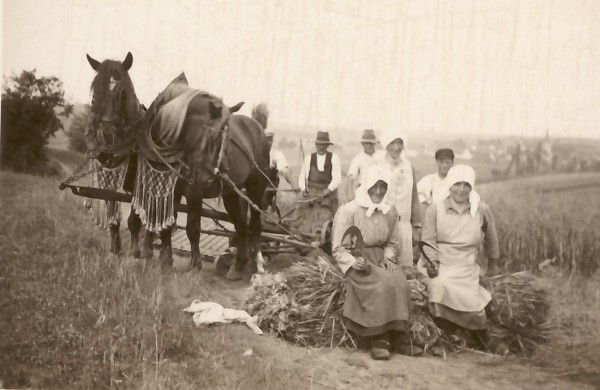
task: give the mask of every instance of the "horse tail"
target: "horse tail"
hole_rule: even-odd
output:
[[[267,107],[266,103],[263,102],[253,107],[252,114],[252,118],[258,122],[262,127],[263,129],[267,128],[269,113],[268,107]]]

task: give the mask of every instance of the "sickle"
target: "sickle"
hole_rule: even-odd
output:
[[[442,253],[437,247],[430,243],[425,241],[419,241],[417,245],[420,251],[424,257],[430,265],[435,266],[435,265],[431,259],[427,256],[423,248],[425,246],[426,246],[438,252],[438,253]]]
[[[347,236],[353,236],[356,238],[356,242],[354,246],[349,247],[352,255],[356,257],[363,255],[364,247],[364,242],[362,234],[358,227],[354,226],[351,226],[346,229],[342,237],[341,242],[342,244]]]

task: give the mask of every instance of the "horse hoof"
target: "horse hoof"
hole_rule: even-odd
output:
[[[232,266],[225,276],[226,279],[230,281],[235,281],[242,280],[243,277],[243,273],[234,269],[234,267]]]
[[[193,259],[190,263],[191,270],[192,269],[202,270],[203,265],[202,263],[202,259],[198,259],[198,260]]]

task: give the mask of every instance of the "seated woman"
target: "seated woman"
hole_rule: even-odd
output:
[[[343,311],[344,323],[348,330],[357,335],[372,338],[371,355],[373,359],[386,360],[390,357],[390,342],[395,342],[397,352],[408,354],[417,354],[423,351],[415,347],[411,349],[407,337],[402,337],[409,329],[410,307],[410,288],[403,273],[395,262],[400,248],[397,241],[398,215],[394,207],[386,203],[387,188],[390,178],[390,173],[378,164],[369,167],[361,179],[361,185],[355,191],[356,198],[338,209],[334,219],[332,247],[334,257],[342,271],[348,276]],[[349,250],[349,240],[342,241],[344,233],[350,226],[355,226],[361,231],[365,246],[362,257],[355,257]]]
[[[429,282],[429,311],[434,317],[438,326],[447,331],[454,332],[460,327],[469,330],[483,346],[501,354],[508,353],[504,344],[491,348],[486,329],[486,316],[485,309],[491,299],[491,293],[479,285],[479,266],[475,263],[482,240],[488,259],[488,277],[498,273],[499,244],[493,217],[488,205],[480,201],[479,195],[473,190],[475,182],[475,172],[470,166],[458,165],[450,169],[446,178],[447,186],[445,199],[433,203],[426,211],[422,239],[437,246],[441,253],[425,248],[426,253],[436,266],[428,265],[428,273],[431,278]]]

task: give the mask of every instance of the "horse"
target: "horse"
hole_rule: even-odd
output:
[[[94,174],[94,181],[105,188],[115,191],[122,185],[127,191],[132,189],[136,163],[135,155],[131,153],[135,139],[134,125],[142,115],[142,108],[137,99],[133,85],[128,73],[133,61],[132,53],[127,53],[124,61],[106,60],[101,63],[87,55],[87,59],[93,69],[97,72],[91,84],[92,101],[91,108],[92,117],[90,125],[86,132],[86,141],[90,155],[101,165]],[[120,213],[117,201],[108,201],[106,210],[110,234],[110,252],[117,255],[121,252],[120,227]]]
[[[242,102],[228,108],[217,96],[187,88],[187,81],[180,77],[173,81],[154,101],[142,119],[138,121],[136,151],[146,157],[154,157],[151,162],[155,169],[166,168],[173,170],[173,166],[154,148],[148,148],[149,144],[162,141],[152,139],[165,133],[165,126],[175,121],[181,124],[177,127],[178,135],[170,145],[178,162],[189,170],[186,176],[180,174],[174,189],[174,201],[179,202],[185,195],[188,210],[186,231],[191,247],[191,266],[202,268],[199,244],[203,198],[222,196],[225,208],[235,226],[237,249],[236,260],[225,277],[230,280],[240,280],[250,255],[256,258],[259,254],[261,228],[260,211],[255,208],[250,209],[250,219],[249,224],[242,200],[236,189],[245,189],[248,198],[261,210],[265,209],[264,194],[269,182],[265,174],[269,165],[268,147],[262,126],[255,119],[242,115],[232,115],[242,107]],[[159,257],[162,263],[172,266],[171,226],[162,226],[159,232],[162,244]],[[128,225],[132,238],[132,249],[134,256],[139,252],[138,237],[142,222],[138,216],[139,209],[128,217]],[[189,93],[190,98],[185,105],[177,105],[181,96]],[[148,249],[153,236],[147,233],[143,244]],[[136,173],[136,184],[144,183],[139,168]],[[114,94],[107,94],[107,99],[114,98]]]

